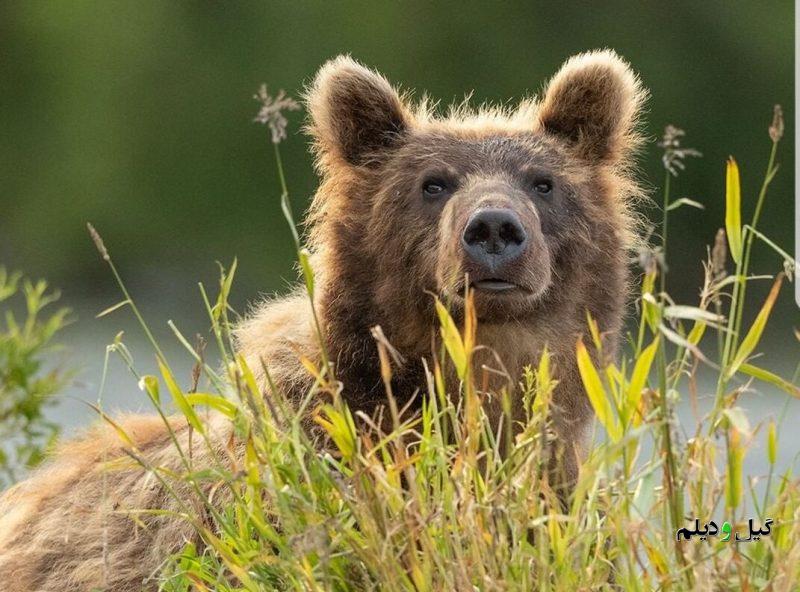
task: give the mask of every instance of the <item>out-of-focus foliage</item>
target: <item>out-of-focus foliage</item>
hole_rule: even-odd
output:
[[[0,168],[5,174],[0,196],[0,253],[4,262],[62,286],[68,302],[114,288],[93,253],[83,228],[91,220],[107,239],[134,291],[172,302],[179,296],[150,288],[194,285],[194,280],[214,281],[214,261],[239,260],[239,299],[253,298],[258,290],[285,290],[284,278],[294,278],[292,241],[281,214],[266,130],[252,123],[257,104],[252,98],[263,81],[296,97],[325,59],[346,52],[385,73],[394,82],[448,103],[474,90],[473,102],[516,100],[539,89],[569,55],[591,48],[613,47],[632,63],[652,93],[645,132],[654,140],[643,155],[644,176],[653,187],[661,184],[662,172],[655,141],[670,122],[688,131],[689,143],[705,155],[698,165],[682,174],[682,186],[692,191],[674,195],[703,202],[705,210],[681,210],[672,217],[670,243],[685,256],[672,260],[670,292],[688,300],[704,277],[699,265],[725,211],[725,184],[718,172],[730,153],[747,166],[741,170],[742,219],[749,219],[766,162],[767,128],[774,103],[787,106],[787,137],[772,201],[761,219],[764,233],[792,251],[793,131],[793,2],[605,2],[600,5],[574,2],[537,1],[432,3],[416,0],[400,2],[180,2],[111,0],[100,2],[6,2],[0,10],[0,124]],[[297,132],[303,113],[291,112],[289,137],[283,148],[295,213],[303,210],[316,185],[305,138]],[[765,250],[753,252],[755,272],[773,273]],[[661,219],[657,208],[647,209],[652,220]],[[793,310],[784,304],[777,317]]]
[[[68,374],[58,367],[46,369],[45,360],[52,362],[48,355],[53,349],[53,337],[66,325],[68,312],[66,308],[53,309],[53,305],[59,297],[59,293],[50,291],[44,281],[32,282],[24,279],[17,273],[10,274],[0,266],[0,311],[4,317],[0,324],[0,489],[16,480],[19,470],[32,467],[40,462],[47,447],[58,435],[59,427],[44,416],[44,408],[51,400],[51,396],[64,386]],[[24,314],[16,315],[12,306],[21,300],[24,304]]]

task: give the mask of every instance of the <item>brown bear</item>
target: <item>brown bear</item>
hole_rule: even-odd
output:
[[[314,304],[345,399],[352,408],[371,414],[385,399],[371,327],[378,325],[406,362],[394,374],[393,392],[403,402],[425,384],[422,360],[431,355],[436,325],[432,293],[451,301],[456,317],[463,311],[466,281],[473,292],[482,354],[476,362],[504,370],[490,373],[492,390],[504,384],[513,390],[525,365],[535,364],[545,345],[552,354],[558,384],[554,397],[554,423],[568,477],[574,478],[581,441],[591,413],[575,364],[575,342],[586,329],[587,311],[598,323],[613,355],[622,321],[626,292],[628,250],[635,236],[631,204],[640,193],[633,174],[632,159],[642,140],[636,124],[646,93],[627,64],[612,51],[596,51],[572,57],[547,85],[541,101],[525,100],[514,108],[458,106],[442,117],[426,102],[414,106],[378,74],[343,56],[323,66],[306,95],[320,184],[308,216],[309,242],[318,286]],[[167,556],[198,536],[184,520],[141,514],[135,522],[127,510],[178,509],[176,502],[146,470],[103,471],[103,462],[123,455],[123,445],[109,428],[98,428],[60,450],[51,462],[0,499],[0,571],[5,590],[87,591],[94,588],[123,592],[156,588],[157,571]],[[292,295],[263,303],[237,331],[238,346],[255,370],[265,364],[277,386],[296,399],[307,393],[313,381],[298,360],[299,352],[318,362],[320,355],[307,296],[299,290]],[[133,417],[121,421],[151,464],[181,468],[173,445],[160,418]],[[220,420],[211,428],[220,447],[228,440],[229,426]],[[183,420],[173,420],[180,444],[187,447],[190,436]],[[488,400],[489,417],[498,417]]]

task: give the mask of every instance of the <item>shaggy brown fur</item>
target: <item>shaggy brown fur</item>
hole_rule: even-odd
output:
[[[310,124],[321,182],[308,218],[317,284],[316,307],[346,400],[352,407],[370,413],[384,400],[371,326],[378,325],[407,361],[395,375],[394,393],[406,400],[423,384],[422,359],[429,356],[436,327],[430,293],[447,295],[460,315],[465,276],[474,283],[479,324],[478,342],[487,347],[475,363],[497,367],[492,351],[502,360],[507,376],[492,372],[490,388],[514,387],[525,365],[535,364],[545,344],[553,354],[559,385],[555,394],[555,423],[569,479],[576,474],[576,457],[591,413],[575,367],[575,342],[585,329],[588,310],[608,338],[608,352],[613,355],[622,318],[626,289],[626,252],[634,235],[629,205],[639,193],[629,167],[640,140],[635,127],[645,94],[630,68],[610,50],[579,55],[569,60],[546,87],[542,101],[524,100],[516,109],[458,107],[439,117],[426,102],[414,107],[381,76],[344,56],[325,64],[307,94]],[[3,496],[0,512],[0,569],[5,590],[85,591],[95,587],[122,592],[156,588],[151,577],[166,556],[197,536],[184,521],[143,515],[136,524],[127,510],[176,507],[153,476],[133,466],[108,474],[102,461],[122,456],[122,446],[112,433],[99,429],[64,447],[47,467]],[[308,391],[311,379],[298,362],[298,351],[315,361],[321,357],[311,326],[311,308],[304,294],[298,293],[262,304],[238,331],[239,347],[255,370],[265,361],[277,386],[297,398]],[[499,271],[487,271],[465,255],[462,239],[470,216],[489,207],[514,213],[529,239],[522,255]],[[125,423],[149,463],[178,467],[177,456],[160,419],[130,418]],[[500,280],[513,284],[513,289],[498,293],[480,286]],[[176,419],[179,438],[188,446],[186,427]],[[220,422],[216,442],[227,441],[226,427]],[[443,191],[428,192],[431,182]],[[204,461],[198,445],[196,464]],[[488,413],[498,416],[489,401]],[[187,505],[195,499],[186,491]]]

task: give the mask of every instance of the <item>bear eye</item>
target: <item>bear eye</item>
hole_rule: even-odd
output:
[[[425,197],[432,198],[436,198],[440,197],[447,192],[447,185],[443,181],[436,179],[426,181],[423,185],[423,192]]]
[[[541,179],[534,182],[534,189],[538,194],[543,195],[548,195],[552,192],[553,186],[551,180]]]

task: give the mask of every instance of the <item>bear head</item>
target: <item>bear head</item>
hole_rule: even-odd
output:
[[[641,140],[636,125],[646,93],[628,65],[612,51],[595,51],[572,57],[546,85],[541,100],[527,99],[513,107],[453,107],[443,116],[425,98],[415,105],[379,74],[346,57],[338,57],[322,67],[307,92],[310,132],[322,181],[309,214],[310,241],[322,287],[319,304],[338,362],[345,367],[365,359],[374,348],[368,328],[379,324],[398,350],[413,356],[429,353],[434,320],[431,294],[445,299],[458,316],[467,284],[473,289],[479,323],[509,327],[538,326],[546,335],[567,335],[574,349],[573,334],[585,328],[587,310],[608,332],[619,329],[624,304],[628,250],[635,236],[631,203],[640,193],[630,165]]]

